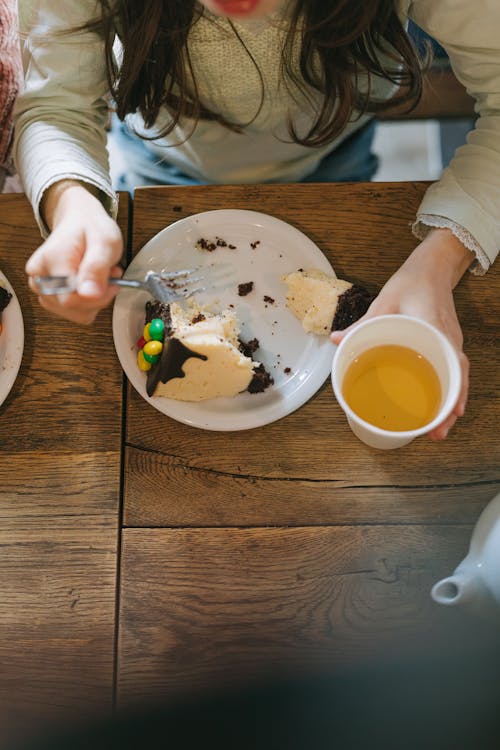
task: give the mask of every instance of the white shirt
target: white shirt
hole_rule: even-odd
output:
[[[286,18],[278,11],[264,21],[235,24],[237,31],[256,60],[263,80],[263,88],[255,66],[225,19],[202,18],[190,29],[189,48],[202,103],[234,122],[246,124],[242,133],[234,133],[216,122],[200,121],[192,133],[192,122],[181,122],[171,134],[147,146],[192,177],[215,183],[295,182],[313,171],[322,157],[367,121],[368,117],[353,118],[339,138],[325,147],[312,149],[290,141],[286,121],[290,113],[301,130],[307,128],[315,118],[312,105],[299,104],[280,79],[280,52],[286,30]],[[95,184],[109,199],[109,212],[116,215],[116,196],[110,184],[105,130],[107,86],[102,38],[90,33],[50,35],[55,29],[76,27],[95,15],[95,0],[19,0],[26,87],[17,100],[15,155],[17,167],[43,233],[45,233],[38,209],[43,192],[54,182],[68,177]],[[495,258],[500,246],[500,8],[496,0],[399,0],[401,15],[411,17],[446,48],[457,76],[477,100],[478,120],[475,129],[439,181],[429,188],[420,207],[413,231],[421,237],[433,226],[448,226],[476,255],[484,271]],[[150,135],[162,128],[170,114],[164,108],[151,131],[146,130],[139,113],[129,117],[134,129]],[[391,83],[374,79],[374,94],[378,97],[390,97],[394,89]]]

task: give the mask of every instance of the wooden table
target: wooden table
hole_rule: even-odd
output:
[[[116,584],[119,517],[122,420],[122,375],[116,365],[109,310],[101,314],[92,329],[74,325],[46,314],[27,287],[23,264],[41,241],[30,207],[23,195],[0,195],[0,267],[16,291],[22,310],[25,328],[24,356],[17,381],[0,410],[0,735],[3,741],[13,732],[42,728],[44,722],[81,717],[82,711],[111,709],[113,697]],[[119,222],[127,242],[129,196],[121,196]]]
[[[433,582],[452,571],[466,553],[472,527],[485,504],[500,490],[499,384],[499,284],[497,268],[481,279],[466,275],[455,294],[472,368],[468,412],[443,444],[421,438],[399,451],[379,452],[366,447],[352,435],[327,383],[299,411],[260,429],[229,433],[204,432],[174,421],[149,406],[128,384],[122,394],[122,377],[113,348],[108,309],[89,330],[48,317],[27,290],[22,271],[25,259],[40,240],[23,196],[0,197],[0,267],[18,291],[26,323],[25,355],[18,381],[0,411],[0,513],[2,518],[0,563],[0,720],[5,727],[34,715],[71,717],[73,713],[175,695],[221,681],[237,683],[280,670],[328,670],[381,658],[454,648],[477,658],[477,633],[483,655],[493,649],[491,626],[433,603],[428,595]],[[129,247],[134,254],[159,230],[183,216],[215,208],[248,208],[274,215],[301,229],[324,251],[340,276],[378,289],[416,244],[408,227],[426,186],[422,184],[389,184],[157,188],[136,190]],[[128,202],[121,197],[121,225],[126,236]]]
[[[433,582],[453,570],[467,549],[471,528],[482,508],[500,487],[498,312],[498,273],[494,271],[483,280],[468,275],[455,293],[472,371],[468,413],[443,445],[421,438],[400,451],[379,452],[365,446],[352,435],[327,383],[306,405],[284,419],[259,429],[226,434],[201,431],[160,416],[128,386],[123,507],[122,574],[118,652],[118,700],[135,700],[139,685],[146,694],[168,695],[217,678],[224,679],[292,663],[333,664],[377,657],[386,650],[446,641],[461,616],[433,605],[428,593]],[[135,195],[132,246],[134,254],[161,228],[189,214],[221,207],[255,209],[286,220],[311,237],[331,261],[339,276],[379,288],[416,244],[408,226],[425,191],[425,184],[335,185],[167,188],[137,190]]]

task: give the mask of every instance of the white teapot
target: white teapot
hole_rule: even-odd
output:
[[[473,531],[468,554],[455,570],[454,574],[437,582],[431,590],[431,597],[438,603],[449,606],[464,605],[480,614],[500,616],[500,493],[493,498],[480,515]]]

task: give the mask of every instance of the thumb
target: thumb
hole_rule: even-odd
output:
[[[100,236],[98,240],[88,242],[88,246],[79,268],[77,283],[77,291],[80,296],[90,298],[98,298],[105,294],[108,284],[108,278],[121,257],[123,246],[121,234],[116,225],[116,231],[108,232],[106,236]]]

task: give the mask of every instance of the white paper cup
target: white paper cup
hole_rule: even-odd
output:
[[[380,449],[392,449],[400,447],[412,441],[416,437],[429,432],[440,424],[452,411],[458,399],[461,385],[461,370],[459,360],[455,349],[444,335],[432,325],[419,319],[405,315],[396,314],[376,317],[359,324],[349,332],[337,347],[332,364],[332,384],[337,401],[345,413],[349,424],[354,434],[362,441],[372,447]],[[441,404],[437,415],[431,422],[417,429],[405,431],[390,431],[379,428],[360,418],[349,406],[343,397],[342,388],[345,373],[352,361],[366,350],[381,345],[398,345],[410,348],[424,356],[433,366],[439,378],[441,386]]]

